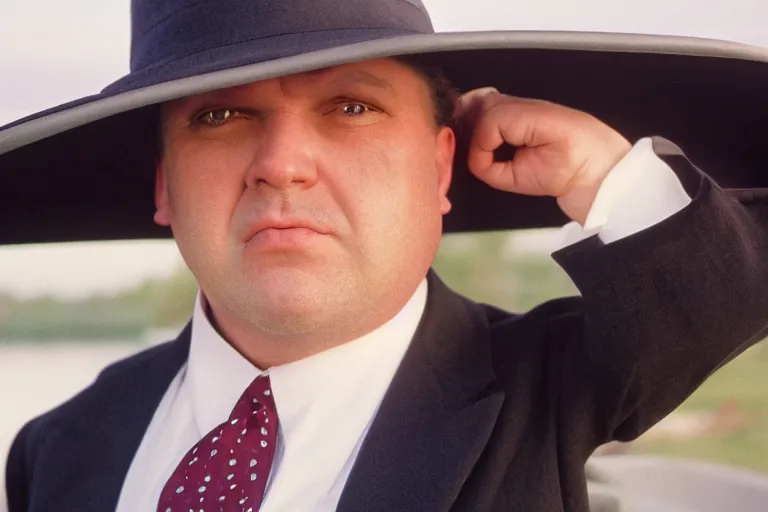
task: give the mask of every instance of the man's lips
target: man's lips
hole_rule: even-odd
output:
[[[270,231],[289,231],[294,230],[299,231],[312,232],[315,234],[325,235],[330,234],[330,230],[320,224],[307,219],[277,218],[263,218],[252,224],[246,233],[244,240],[246,243],[259,235],[263,236]]]

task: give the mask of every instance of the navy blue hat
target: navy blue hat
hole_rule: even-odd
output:
[[[153,224],[154,159],[156,146],[157,106],[164,101],[212,90],[360,60],[416,54],[426,64],[439,66],[460,91],[491,85],[506,93],[545,99],[587,111],[615,127],[630,140],[658,134],[678,144],[694,162],[725,186],[768,186],[768,93],[768,50],[733,43],[673,37],[567,32],[492,32],[436,34],[421,0],[132,0],[131,73],[96,94],[0,127],[0,244],[167,237],[171,232]],[[566,221],[553,200],[498,192],[476,180],[466,170],[464,153],[458,152],[451,195],[454,210],[445,218],[445,232],[556,226]]]

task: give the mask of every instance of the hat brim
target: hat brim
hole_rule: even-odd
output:
[[[768,50],[727,42],[664,36],[566,32],[483,32],[475,33],[412,35],[389,34],[359,43],[368,36],[347,34],[346,44],[329,34],[318,35],[311,52],[291,55],[299,46],[275,40],[273,60],[252,64],[256,50],[263,59],[263,47],[229,49],[229,56],[199,54],[123,79],[96,95],[25,118],[0,129],[0,244],[157,238],[170,236],[170,231],[153,224],[154,152],[156,141],[157,105],[165,101],[230,86],[357,61],[416,53],[442,68],[460,91],[491,85],[506,93],[549,100],[589,112],[632,139],[658,134],[675,142],[689,158],[725,187],[768,187],[768,93]],[[466,169],[464,152],[458,152],[451,194],[454,209],[445,219],[445,233],[560,226],[567,221],[553,200],[499,192],[476,180]]]

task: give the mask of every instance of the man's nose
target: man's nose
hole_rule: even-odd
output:
[[[268,120],[263,127],[256,144],[253,159],[246,176],[246,184],[250,189],[267,186],[279,189],[295,186],[302,188],[308,188],[314,185],[317,179],[317,171],[313,153],[317,139],[310,125],[298,115],[282,115],[278,114]]]

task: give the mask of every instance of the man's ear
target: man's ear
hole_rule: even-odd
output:
[[[438,184],[438,191],[440,195],[440,209],[442,214],[445,215],[449,213],[452,207],[448,198],[448,194],[452,179],[453,165],[456,149],[456,137],[454,131],[449,127],[442,127],[437,135],[436,146],[436,156],[435,165],[437,170]]]
[[[156,211],[154,215],[154,222],[159,225],[164,226],[170,226],[171,220],[170,210],[168,200],[168,194],[166,184],[166,179],[162,161],[158,160],[156,163],[155,190],[155,203]]]

